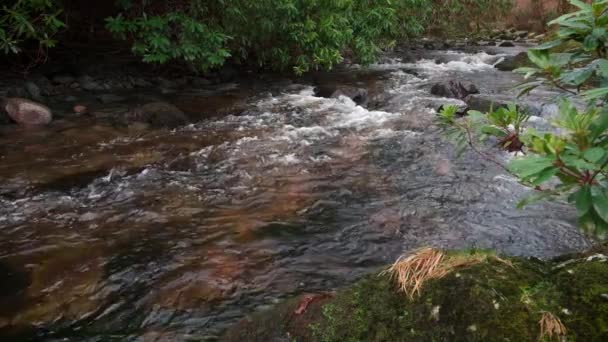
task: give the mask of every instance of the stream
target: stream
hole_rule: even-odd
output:
[[[329,73],[317,82],[328,84],[352,84],[369,90],[371,102],[367,109],[346,98],[317,97],[313,84],[293,82],[252,89],[238,83],[226,87],[225,92],[239,97],[244,110],[207,118],[174,130],[144,130],[100,124],[87,119],[36,130],[13,127],[0,132],[0,337],[1,341],[193,341],[217,339],[225,328],[248,314],[265,309],[291,296],[337,289],[395,260],[401,253],[424,246],[447,248],[492,248],[508,254],[546,258],[587,248],[590,244],[576,229],[576,213],[565,203],[540,203],[520,211],[514,207],[529,191],[501,169],[469,152],[459,158],[434,124],[435,110],[442,104],[459,102],[430,95],[429,90],[434,83],[451,79],[473,81],[484,95],[513,96],[512,87],[522,80],[518,76],[493,68],[500,58],[522,50],[496,48],[492,51],[418,51],[414,59],[394,54],[367,69],[354,67]],[[195,91],[175,96],[194,112],[206,105]],[[496,150],[496,158],[505,161],[513,157]],[[551,95],[541,94],[532,101],[550,101]]]

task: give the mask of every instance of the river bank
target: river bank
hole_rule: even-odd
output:
[[[420,292],[411,293],[411,297],[399,288],[398,279],[392,278],[390,273],[377,272],[336,293],[307,294],[281,304],[276,308],[258,313],[229,329],[221,341],[432,341],[506,341],[564,340],[577,341],[600,341],[608,338],[608,246],[599,246],[585,253],[563,256],[551,261],[497,256],[489,251],[464,251],[447,253],[439,264],[450,265],[440,272],[447,274],[427,279],[417,279],[410,273],[410,287],[420,281]],[[421,251],[418,257],[422,259],[427,251]]]

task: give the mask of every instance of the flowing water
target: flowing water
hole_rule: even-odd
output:
[[[172,131],[120,128],[84,121],[43,130],[9,130],[0,135],[0,276],[0,330],[5,340],[120,341],[171,341],[215,339],[228,324],[296,294],[336,289],[396,259],[403,252],[425,245],[449,248],[493,248],[509,254],[547,257],[588,247],[588,242],[575,229],[575,213],[565,204],[538,204],[525,210],[515,210],[515,204],[528,191],[498,167],[469,153],[458,159],[433,122],[436,107],[451,100],[429,96],[429,88],[437,81],[452,79],[473,81],[484,94],[505,95],[520,79],[492,67],[502,55],[446,51],[425,53],[416,60],[389,58],[365,71],[354,68],[327,75],[323,82],[331,84],[345,81],[369,88],[372,98],[370,110],[356,105],[350,98],[318,98],[312,85],[291,83],[249,93],[242,112],[204,120]],[[205,99],[185,93],[190,107],[205,106]],[[512,157],[496,151],[496,158],[506,160]]]

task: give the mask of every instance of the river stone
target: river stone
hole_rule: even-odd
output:
[[[490,109],[495,109],[501,107],[506,107],[510,103],[508,100],[495,97],[491,97],[484,95],[473,94],[468,96],[463,100],[467,103],[469,110],[479,111],[484,113],[490,111]]]
[[[459,81],[452,80],[448,81],[435,84],[431,89],[431,94],[447,98],[454,98],[463,100],[469,95],[473,94],[477,94],[480,92],[477,88],[473,83],[465,81]]]
[[[511,41],[505,41],[501,43],[500,42],[499,47],[513,47],[515,46],[513,42]]]
[[[53,77],[52,80],[54,83],[59,84],[65,85],[66,84],[70,84],[76,81],[77,80],[73,77],[69,75],[57,75]]]
[[[502,71],[512,71],[516,69],[521,67],[528,66],[530,63],[528,56],[526,52],[521,53],[513,56],[508,56],[504,57],[503,61],[496,64],[496,68]]]
[[[365,89],[356,87],[348,86],[340,86],[331,94],[330,98],[339,98],[340,96],[344,96],[349,98],[354,101],[357,105],[366,106],[368,102],[368,91]]]
[[[125,116],[128,123],[141,122],[146,123],[155,128],[174,128],[188,123],[188,118],[183,111],[171,104],[164,102],[152,102],[139,107],[130,112]]]
[[[35,83],[30,81],[27,81],[24,86],[31,98],[37,100],[41,99],[41,90],[39,86]]]
[[[105,104],[107,103],[120,102],[125,100],[125,98],[114,94],[102,94],[98,96],[97,97],[97,98],[100,102]]]
[[[49,108],[36,102],[21,98],[9,98],[3,106],[6,111],[12,120],[19,124],[26,125],[48,125],[52,120],[52,113]]]
[[[78,82],[83,89],[91,91],[100,90],[101,90],[105,89],[90,76],[86,75],[83,76],[81,76],[78,80]]]

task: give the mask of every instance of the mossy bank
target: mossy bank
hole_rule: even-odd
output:
[[[256,314],[230,329],[221,340],[228,341],[538,341],[560,340],[575,341],[608,341],[608,244],[586,253],[566,256],[550,261],[519,258],[476,258],[479,262],[461,263],[446,275],[425,281],[420,292],[411,298],[399,289],[395,280],[388,275],[374,274],[335,294],[318,296],[305,296],[288,301],[269,311]],[[479,251],[456,254],[460,258],[471,253],[478,255]]]

